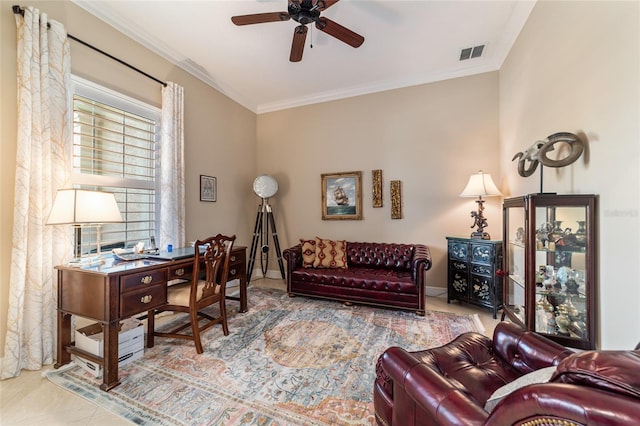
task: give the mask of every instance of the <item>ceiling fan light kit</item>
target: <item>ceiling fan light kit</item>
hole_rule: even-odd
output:
[[[317,29],[355,48],[361,46],[364,41],[364,37],[337,23],[329,18],[320,17],[321,12],[338,2],[340,0],[288,0],[288,12],[274,12],[234,16],[231,19],[234,24],[238,26],[262,23],[285,21],[292,19],[300,24],[294,30],[290,58],[290,62],[299,62],[302,58],[307,31],[306,25],[314,23]]]

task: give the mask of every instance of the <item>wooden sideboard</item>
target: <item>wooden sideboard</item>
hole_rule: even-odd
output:
[[[193,268],[193,255],[176,260],[146,259],[124,262],[105,257],[105,264],[93,266],[56,266],[58,277],[57,335],[57,361],[54,367],[58,368],[70,362],[73,353],[103,366],[103,382],[99,387],[106,392],[120,383],[118,376],[118,334],[121,320],[146,312],[150,309],[167,303],[167,286],[170,281],[178,279],[189,279]],[[100,357],[76,348],[72,340],[71,325],[72,314],[97,321],[102,325],[104,338],[104,357]],[[240,312],[247,312],[246,247],[238,246],[232,249],[230,262],[229,281],[239,279],[239,297],[227,296],[227,299],[240,301]]]
[[[449,303],[453,300],[470,303],[490,309],[493,313],[493,318],[497,319],[497,312],[502,306],[503,294],[503,270],[502,240],[486,240],[473,238],[451,237],[446,237],[448,241],[448,261],[447,302]]]

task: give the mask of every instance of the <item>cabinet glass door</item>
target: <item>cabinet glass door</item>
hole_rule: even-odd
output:
[[[587,209],[583,206],[552,206],[548,207],[536,207],[535,264],[536,268],[535,289],[536,306],[534,319],[535,331],[546,334],[578,339],[586,339],[590,334],[588,329],[587,304],[588,291],[586,270],[590,252],[587,243]]]
[[[505,230],[506,234],[504,239],[507,252],[506,258],[507,262],[506,269],[504,303],[506,307],[505,311],[512,320],[526,325],[526,305],[525,300],[526,296],[525,285],[525,211],[523,203],[509,207],[505,206]]]

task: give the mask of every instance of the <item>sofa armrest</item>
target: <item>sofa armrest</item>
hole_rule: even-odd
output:
[[[423,275],[425,271],[430,269],[432,265],[432,261],[429,248],[425,245],[419,244],[414,244],[414,253],[412,261],[412,277],[414,282],[418,283],[418,277],[422,277],[422,283],[424,283]]]
[[[409,419],[416,413],[414,419],[434,419],[439,424],[451,424],[482,425],[489,414],[466,394],[453,386],[448,379],[426,365],[402,348],[392,347],[386,350],[380,358],[381,368],[390,380],[384,388],[393,400],[393,414],[392,424],[412,425]]]
[[[499,426],[507,424],[519,424],[524,421],[537,424],[551,424],[544,419],[552,419],[556,421],[552,424],[559,424],[558,420],[564,420],[578,424],[618,426],[636,424],[640,418],[640,401],[590,387],[558,383],[546,383],[527,386],[517,390],[507,396],[496,406],[487,420],[486,425]]]
[[[513,323],[503,321],[497,325],[494,331],[493,342],[494,351],[501,358],[523,374],[539,369],[556,365],[563,359],[574,353],[574,352],[553,341],[535,333],[523,330],[521,327]]]
[[[283,251],[283,256],[287,262],[288,266],[287,267],[289,272],[290,272],[302,266],[302,248],[301,243],[292,247],[288,248]]]
[[[597,351],[593,350],[577,353],[563,360],[559,365],[551,381],[575,385],[593,387],[633,398],[640,402],[640,351],[604,350]]]

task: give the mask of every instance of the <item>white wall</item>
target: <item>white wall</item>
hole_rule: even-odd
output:
[[[575,164],[559,170],[544,168],[544,191],[563,193],[594,193],[599,195],[599,327],[601,347],[607,349],[632,349],[640,340],[640,283],[634,271],[640,260],[640,82],[640,2],[542,1],[538,2],[499,73],[500,89],[500,137],[502,188],[512,195],[539,192],[539,170],[528,178],[521,178],[511,160],[514,154],[527,148],[535,141],[560,131],[582,134],[588,139],[588,150]]]

